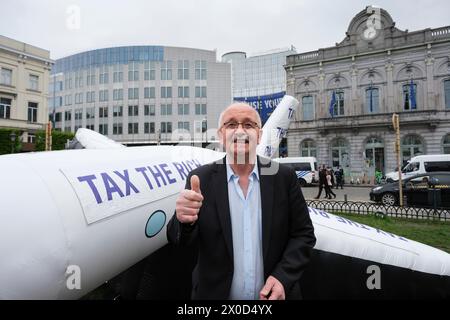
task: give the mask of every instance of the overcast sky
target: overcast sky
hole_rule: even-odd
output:
[[[217,50],[217,58],[228,51],[244,51],[251,54],[294,45],[299,53],[335,45],[345,37],[345,33],[352,18],[371,3],[357,0],[307,0],[115,0],[1,0],[2,16],[0,20],[0,34],[24,42],[49,50],[53,59],[92,49],[128,45],[162,45]],[[434,28],[450,25],[450,2],[446,0],[377,0],[374,4],[386,9],[391,15],[398,28],[412,31],[430,27]],[[77,9],[80,13],[79,25],[77,21]]]

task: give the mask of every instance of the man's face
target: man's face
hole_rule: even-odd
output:
[[[262,131],[259,127],[258,116],[255,110],[250,107],[241,105],[236,105],[228,108],[223,115],[222,120],[221,127],[218,132],[219,138],[221,143],[229,157],[234,160],[236,164],[244,164],[254,160],[256,156],[256,148],[260,141]]]

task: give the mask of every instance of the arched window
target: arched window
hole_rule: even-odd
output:
[[[422,140],[419,136],[415,135],[408,135],[403,138],[402,143],[402,153],[403,165],[406,165],[408,160],[409,160],[413,157],[419,155],[424,154],[424,146]]]
[[[443,153],[446,154],[450,154],[450,134],[447,134],[444,138],[442,144]]]
[[[310,139],[307,139],[302,142],[300,146],[300,153],[302,157],[317,157],[317,146],[314,140]]]
[[[337,138],[332,141],[330,147],[331,147],[332,167],[336,167],[339,166],[344,168],[349,167],[350,167],[350,155],[348,142],[345,139],[341,138]]]
[[[376,171],[384,172],[384,142],[380,138],[374,137],[372,137],[367,140],[365,147],[365,153],[366,161],[369,161],[369,166],[374,167]]]

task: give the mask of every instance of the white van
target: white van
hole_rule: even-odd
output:
[[[314,157],[287,157],[283,158],[277,158],[272,160],[291,166],[296,172],[298,178],[302,187],[306,185],[314,182],[318,182],[318,172],[317,159]]]
[[[440,171],[445,171],[450,172],[450,154],[443,154],[439,155],[422,155],[413,157],[408,163],[402,170],[402,179],[414,176],[419,174]],[[386,181],[398,181],[398,171],[394,172],[386,173]]]

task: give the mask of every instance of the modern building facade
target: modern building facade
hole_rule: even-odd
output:
[[[44,129],[48,121],[48,108],[47,101],[49,78],[51,68],[54,62],[50,59],[50,55],[49,51],[18,41],[0,35],[0,128],[12,128],[19,129],[21,133],[22,149],[26,151],[32,150],[35,142],[35,131]]]
[[[388,12],[381,8],[368,7],[352,18],[344,40],[330,48],[288,56],[286,65],[287,79],[287,93],[296,97],[300,102],[300,107],[288,133],[288,156],[316,156],[319,162],[335,168],[339,166],[344,168],[346,179],[357,178],[370,181],[376,171],[384,173],[394,170],[397,166],[394,144],[395,134],[391,120],[394,112],[400,115],[401,155],[402,165],[414,155],[450,153],[450,27],[412,31],[398,29]]]
[[[77,128],[89,128],[127,145],[190,143],[204,143],[217,141],[216,127],[220,112],[231,103],[231,69],[228,63],[217,62],[215,51],[185,48],[156,46],[131,46],[100,49],[77,54],[57,60],[51,76],[49,104],[51,114],[55,109],[55,125],[59,130],[76,132]]]
[[[292,45],[290,48],[276,49],[262,53],[247,57],[246,52],[230,52],[222,55],[222,61],[230,63],[232,67],[232,81],[233,99],[236,101],[244,101],[248,103],[258,110],[264,123],[270,115],[274,108],[286,93],[286,74],[284,67],[286,60],[286,56],[297,53]]]

